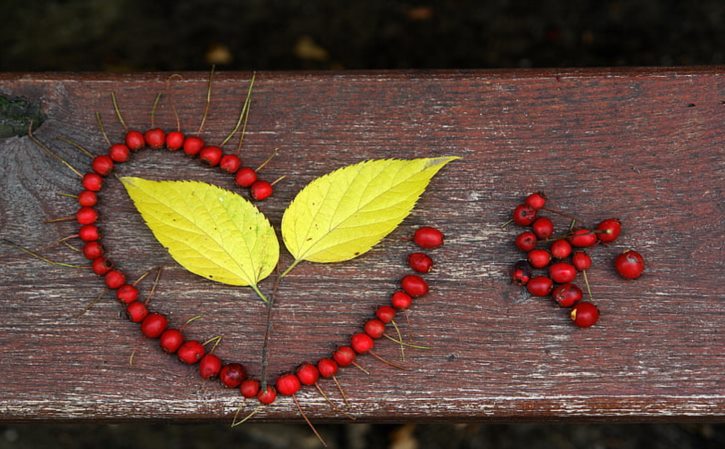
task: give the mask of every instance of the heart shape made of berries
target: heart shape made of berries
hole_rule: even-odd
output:
[[[361,331],[353,334],[348,342],[341,345],[329,356],[314,363],[302,362],[292,371],[279,375],[274,386],[268,385],[262,390],[265,383],[247,376],[247,371],[241,363],[223,361],[199,341],[185,339],[183,327],[172,327],[167,316],[149,309],[148,304],[139,300],[139,291],[128,279],[122,269],[110,263],[104,251],[98,226],[99,215],[95,207],[98,202],[98,194],[103,188],[104,178],[113,172],[115,165],[129,161],[133,153],[149,148],[183,153],[191,158],[198,158],[207,164],[233,176],[237,185],[249,188],[251,197],[257,200],[267,199],[273,192],[273,184],[257,179],[254,169],[243,167],[238,156],[226,153],[219,147],[206,145],[200,137],[186,136],[180,131],[165,132],[157,127],[143,133],[133,130],[127,131],[124,142],[111,145],[106,154],[94,157],[91,171],[82,176],[83,191],[78,194],[79,209],[75,217],[80,227],[78,235],[85,243],[83,254],[91,261],[93,271],[104,278],[105,285],[115,292],[120,303],[124,306],[129,320],[139,324],[142,334],[149,339],[158,339],[163,352],[176,355],[183,364],[199,364],[199,375],[205,379],[218,378],[226,388],[238,388],[243,397],[250,398],[256,397],[262,404],[271,404],[278,394],[292,396],[303,386],[315,386],[321,391],[317,382],[320,377],[334,379],[339,368],[355,365],[357,356],[367,354],[378,357],[373,350],[375,340],[385,336],[386,325],[393,323],[397,311],[405,310],[411,307],[414,298],[427,294],[429,285],[417,274],[409,274],[402,278],[399,290],[392,293],[389,303],[380,305]],[[443,244],[443,235],[437,229],[425,227],[417,230],[414,241],[424,248],[434,248]],[[430,270],[432,261],[425,253],[412,253],[408,259],[409,264],[416,272],[424,273]]]

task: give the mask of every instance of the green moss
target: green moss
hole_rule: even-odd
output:
[[[33,130],[42,124],[46,117],[41,111],[39,103],[34,103],[24,98],[18,97],[7,97],[0,94],[0,138],[4,138],[14,136],[21,136],[27,134],[28,128],[32,122]]]

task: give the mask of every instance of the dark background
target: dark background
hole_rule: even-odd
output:
[[[214,62],[222,69],[294,70],[303,69],[387,69],[665,65],[721,64],[725,62],[725,2],[721,0],[674,1],[668,0],[606,1],[523,0],[415,2],[380,0],[350,1],[328,0],[169,1],[127,0],[81,1],[49,1],[1,2],[0,71],[92,70],[96,71],[205,70]]]
[[[123,0],[71,1],[4,2],[0,8],[0,71],[95,71],[208,70],[213,63],[221,70],[386,69],[708,65],[725,63],[725,0],[682,1],[554,1],[487,1],[462,0],[445,2],[256,0],[176,1]],[[422,448],[608,448],[725,448],[725,430],[721,424],[555,424],[324,425],[319,427],[332,447],[409,449]],[[227,422],[216,424],[0,424],[0,448],[69,447],[141,448],[150,447],[197,448],[228,447],[249,448],[318,447],[313,435],[305,426],[248,424],[229,431]]]

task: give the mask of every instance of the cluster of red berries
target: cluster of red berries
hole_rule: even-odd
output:
[[[182,149],[187,155],[194,156],[235,176],[238,185],[250,188],[252,197],[260,201],[270,196],[273,188],[271,184],[257,179],[255,171],[241,166],[241,161],[237,156],[224,153],[219,147],[205,146],[203,140],[194,136],[185,137],[182,133],[174,131],[167,134],[157,128],[143,133],[136,131],[127,131],[125,143],[112,145],[106,155],[96,157],[92,163],[93,171],[84,175],[82,181],[83,191],[77,196],[80,207],[75,218],[80,225],[79,238],[84,242],[83,255],[92,262],[93,271],[104,278],[107,287],[116,292],[116,297],[125,307],[129,321],[140,324],[141,333],[147,338],[158,339],[163,352],[176,355],[181,362],[191,365],[198,363],[200,376],[205,379],[218,378],[225,387],[238,389],[245,398],[256,398],[263,404],[271,404],[276,398],[278,392],[283,395],[293,395],[304,385],[316,385],[319,378],[333,378],[339,369],[354,364],[357,356],[372,352],[374,340],[383,336],[387,324],[392,322],[397,311],[408,309],[415,298],[425,295],[429,288],[427,282],[418,275],[410,274],[403,277],[400,284],[401,289],[392,294],[390,304],[378,307],[373,318],[364,323],[363,331],[352,335],[349,344],[338,347],[330,356],[319,360],[316,364],[302,363],[295,371],[281,375],[274,386],[268,385],[263,392],[260,380],[248,378],[246,368],[238,363],[225,363],[199,341],[186,338],[182,328],[172,328],[165,314],[151,311],[145,302],[139,300],[139,290],[129,282],[122,271],[113,267],[106,257],[101,241],[101,233],[97,225],[99,216],[95,207],[98,202],[97,192],[103,188],[103,178],[111,173],[115,164],[128,161],[131,153],[147,146],[156,149],[166,148],[172,151]],[[416,231],[413,240],[423,248],[435,248],[443,244],[444,235],[435,228],[423,227]],[[424,253],[415,252],[408,257],[409,266],[416,272],[427,273],[432,267],[433,260]]]
[[[88,175],[88,187],[85,178],[83,184],[86,189],[94,192],[100,190],[102,183],[101,176],[106,176],[114,169],[114,163],[126,162],[130,157],[131,152],[140,150],[146,147],[153,149],[160,149],[165,148],[172,152],[181,150],[190,157],[197,157],[211,167],[219,167],[222,171],[234,175],[236,184],[245,188],[249,188],[251,197],[259,202],[273,195],[273,185],[269,182],[258,178],[257,171],[250,167],[242,166],[242,160],[234,154],[226,154],[219,146],[207,146],[202,138],[195,136],[186,136],[178,130],[166,133],[161,128],[154,128],[142,133],[133,129],[127,132],[125,138],[125,144],[116,144],[111,146],[107,155],[97,156],[93,161],[92,165],[94,172]]]
[[[615,218],[603,220],[594,229],[582,228],[572,228],[566,235],[554,236],[554,223],[550,218],[538,215],[541,210],[555,211],[546,208],[546,196],[541,192],[530,194],[514,211],[512,221],[518,225],[532,228],[519,234],[515,240],[516,247],[527,254],[527,259],[515,262],[511,274],[513,283],[526,287],[531,295],[539,297],[551,296],[559,306],[572,309],[569,316],[578,327],[588,327],[594,325],[599,319],[599,310],[592,302],[582,301],[583,292],[574,282],[578,272],[582,273],[589,291],[587,272],[593,261],[584,249],[600,244],[608,244],[614,242],[621,234],[621,221]],[[615,257],[614,268],[620,276],[626,279],[636,279],[644,272],[644,258],[634,250],[627,250]],[[547,274],[532,276],[533,270],[548,270]],[[548,248],[542,248],[537,246],[548,243]]]

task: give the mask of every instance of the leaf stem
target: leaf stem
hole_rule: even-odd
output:
[[[249,286],[251,287],[260,299],[264,302],[268,304],[270,303],[270,301],[261,291],[258,287],[257,285],[253,285]]]
[[[262,353],[261,372],[260,376],[261,382],[261,391],[266,391],[267,387],[266,375],[268,367],[268,352],[269,341],[272,330],[272,311],[280,282],[282,278],[279,272],[279,262],[276,267],[277,274],[272,291],[271,298],[267,304],[267,309],[266,326],[263,344]]]
[[[302,260],[301,259],[297,259],[286,269],[285,269],[279,277],[280,279],[283,278],[293,270]]]

